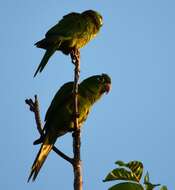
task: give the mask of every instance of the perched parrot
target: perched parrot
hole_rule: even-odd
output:
[[[54,53],[57,49],[67,55],[71,53],[72,51],[73,50],[78,49],[78,50],[87,44],[90,40],[94,38],[99,31],[103,21],[102,16],[97,12],[92,10],[88,10],[81,13],[72,12],[72,13],[66,15],[54,26],[46,33],[45,38],[35,44],[38,48],[42,48],[47,50],[46,51],[34,75],[34,77],[36,76],[38,72],[42,72],[49,59]]]
[[[72,132],[74,129],[73,113],[74,107],[73,108],[74,102],[73,95],[72,91],[74,82],[68,82],[61,87],[56,94],[53,99],[46,113],[45,120],[45,124],[43,129],[44,131],[44,136],[35,141],[34,144],[42,143],[41,147],[32,166],[31,171],[28,180],[28,182],[32,176],[33,181],[35,180],[44,162],[52,148],[58,137],[62,136],[68,132]],[[110,89],[111,83],[110,77],[106,74],[101,74],[103,75],[98,75],[92,76],[86,79],[79,84],[78,97],[78,108],[79,116],[78,121],[81,128],[83,123],[86,119],[92,106],[105,92],[108,93]]]

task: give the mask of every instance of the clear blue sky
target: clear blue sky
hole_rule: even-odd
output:
[[[85,1],[61,1],[53,0],[49,1],[35,0],[28,1],[20,0],[7,0],[1,1],[0,12],[0,21],[1,25],[0,36],[1,61],[0,82],[1,90],[0,97],[1,103],[0,110],[1,136],[0,141],[1,145],[0,168],[0,189],[13,190],[26,189],[24,190],[72,189],[73,175],[71,166],[52,152],[46,161],[35,183],[26,183],[30,169],[39,147],[31,144],[38,136],[33,115],[29,112],[27,107],[24,103],[25,98],[38,94],[41,106],[42,119],[55,93],[62,84],[73,79],[73,66],[70,62],[70,58],[60,53],[56,53],[50,60],[48,65],[41,75],[33,80],[33,74],[43,55],[44,51],[34,47],[34,43],[43,38],[47,30],[66,14],[73,11],[81,12],[90,8],[98,11],[104,16],[104,26],[97,37],[81,50],[81,79],[95,74],[108,73],[112,78],[112,90],[110,94],[103,97],[94,107],[82,131],[82,147],[83,173],[84,189],[105,190],[112,184],[101,182],[108,171],[115,167],[114,163],[117,159],[126,161],[135,160],[140,160],[144,163],[145,169],[149,171],[153,182],[165,184],[172,190],[175,186],[175,174],[174,170],[175,154],[174,148],[175,144],[175,90],[174,86],[175,80],[175,26],[174,22],[175,16],[175,1],[151,0],[144,1],[134,0],[112,1],[114,0],[102,1],[93,0]],[[72,143],[71,135],[67,135],[56,142],[58,147],[71,155]]]

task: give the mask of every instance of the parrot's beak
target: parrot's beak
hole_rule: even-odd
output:
[[[108,94],[111,88],[111,84],[109,83],[107,83],[105,88],[106,90],[106,94]]]

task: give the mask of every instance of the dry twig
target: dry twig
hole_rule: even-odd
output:
[[[79,114],[78,109],[78,82],[80,74],[80,53],[78,49],[75,49],[71,54],[72,62],[75,66],[74,75],[74,86],[73,90],[74,100],[74,131],[72,137],[73,135],[73,144],[74,162],[73,168],[74,170],[74,190],[82,190],[82,177],[81,162],[80,149],[81,143],[80,132],[81,134],[80,127],[78,121]]]

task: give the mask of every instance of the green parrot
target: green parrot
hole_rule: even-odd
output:
[[[70,54],[74,50],[78,50],[87,44],[90,40],[94,38],[99,31],[103,23],[103,21],[102,16],[97,12],[92,10],[88,10],[81,13],[72,12],[72,13],[66,15],[54,26],[46,33],[45,38],[35,44],[38,48],[42,48],[47,50],[46,51],[34,75],[34,77],[36,76],[38,72],[42,72],[49,59],[54,53],[57,49],[67,55]]]
[[[74,129],[73,111],[74,109],[73,105],[74,105],[73,93],[72,93],[74,82],[68,82],[61,87],[56,94],[53,99],[46,113],[45,120],[45,124],[43,129],[44,133],[43,138],[42,136],[33,143],[36,144],[42,143],[41,147],[32,166],[30,175],[28,181],[32,178],[34,182],[44,162],[52,148],[58,137],[62,136],[68,132],[72,132]],[[105,92],[108,93],[111,85],[111,81],[110,77],[106,74],[101,74],[103,75],[98,75],[92,76],[86,79],[79,84],[78,97],[78,110],[79,114],[78,121],[81,128],[83,123],[86,119],[92,106]]]

